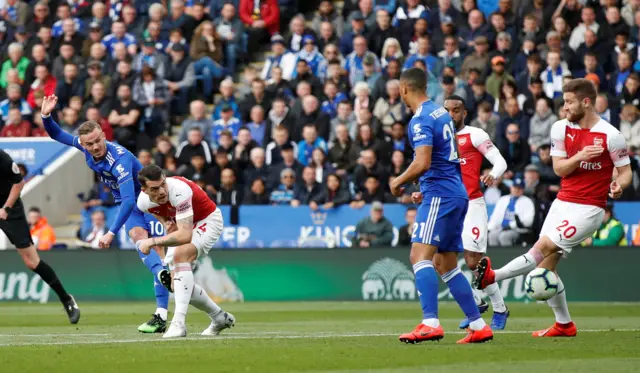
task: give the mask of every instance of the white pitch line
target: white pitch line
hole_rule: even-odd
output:
[[[108,336],[111,334],[105,333],[86,333],[88,334],[83,333],[81,334],[61,333],[59,334],[0,334],[0,337],[67,337],[65,336],[71,337],[75,337],[96,336]]]
[[[106,344],[118,344],[150,342],[168,342],[191,341],[197,340],[201,341],[222,340],[288,339],[314,339],[337,338],[375,337],[392,336],[398,336],[398,333],[355,333],[333,334],[315,334],[295,335],[269,335],[259,334],[251,336],[230,335],[211,338],[199,336],[171,339],[154,339],[146,338],[106,340],[100,341],[96,340],[82,341],[84,340],[68,341],[30,342],[0,343],[0,347],[31,346],[56,345],[83,345]],[[581,329],[578,333],[605,332],[639,332],[640,329]],[[496,331],[495,334],[529,334],[533,332],[520,330],[518,331]],[[460,335],[467,334],[463,330],[445,333],[448,334]]]

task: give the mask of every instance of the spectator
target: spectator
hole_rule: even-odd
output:
[[[538,160],[535,164],[540,174],[541,180],[542,183],[547,184],[558,186],[560,182],[560,177],[556,175],[554,169],[553,170],[552,158],[550,154],[550,144],[544,144],[539,146],[537,151],[538,153]]]
[[[526,143],[528,139],[530,130],[530,120],[520,109],[516,97],[512,97],[505,100],[505,113],[496,126],[496,134],[498,147],[506,145],[506,132],[507,126],[513,123],[517,124],[519,128],[519,133]]]
[[[118,86],[117,97],[108,116],[108,120],[113,128],[114,136],[115,140],[126,148],[135,151],[139,132],[139,121],[141,114],[141,109],[137,103],[132,98],[131,88],[127,85],[123,85]],[[94,87],[99,86],[96,83]]]
[[[601,226],[594,232],[593,236],[586,239],[582,242],[582,246],[606,247],[607,246],[628,246],[624,226],[620,221],[615,218],[613,211],[613,204],[609,204],[605,207]]]
[[[98,108],[93,107],[89,107],[85,112],[85,116],[87,121],[93,121],[99,124],[104,134],[107,141],[113,141],[113,128],[109,123],[106,118],[102,117]],[[37,116],[36,118],[33,120],[37,120]]]
[[[381,78],[377,83],[378,86],[381,79],[382,81],[385,77],[389,79],[399,79],[399,74],[400,68],[404,62],[404,55],[401,48],[400,42],[395,38],[386,39],[382,48],[381,57],[380,61],[383,74]],[[391,68],[388,66],[394,64],[396,69],[392,71],[398,71],[397,75],[388,70]]]
[[[325,100],[326,101],[322,102],[321,111],[325,113],[333,120],[337,115],[338,104],[343,101],[347,100],[347,96],[341,92],[339,92],[336,84],[333,81],[329,80],[325,82],[324,87]]]
[[[408,56],[406,60],[404,65],[404,69],[410,68],[414,65],[416,60],[422,60],[426,66],[429,71],[434,72],[437,64],[438,58],[430,53],[430,38],[426,35],[418,38],[416,44],[417,44],[417,48],[416,52]]]
[[[190,118],[184,121],[181,126],[181,131],[179,137],[179,141],[182,142],[187,140],[187,134],[191,128],[198,128],[203,135],[204,139],[213,143],[217,142],[214,140],[213,133],[214,123],[212,119],[206,117],[206,110],[205,103],[201,100],[195,100],[190,103]],[[220,131],[225,130],[222,127]]]
[[[442,79],[441,87],[442,85],[442,90],[433,101],[440,105],[444,105],[444,101],[450,96],[457,95],[466,100],[466,92],[462,89],[456,89],[455,79],[453,76],[445,75]]]
[[[76,27],[76,23],[71,19],[65,19],[62,24],[62,33],[56,36],[55,27],[54,25],[53,32],[54,39],[51,48],[57,51],[60,51],[60,46],[64,43],[68,43],[73,45],[75,51],[81,51],[82,45],[84,41],[84,37],[78,31]]]
[[[100,238],[106,234],[109,230],[106,224],[106,219],[104,211],[100,210],[96,210],[91,213],[91,232],[82,232],[82,241],[87,244],[94,249],[100,249],[99,242]]]
[[[286,80],[290,80],[295,70],[297,58],[295,54],[287,51],[284,38],[278,34],[271,36],[271,47],[272,55],[266,59],[261,75],[261,79],[265,81],[271,79],[273,67],[280,67],[282,70],[282,77]]]
[[[319,52],[313,35],[304,35],[302,39],[302,48],[297,54],[298,61],[303,60],[307,62],[308,69],[308,73],[315,76],[319,73],[319,69],[322,64],[326,64],[326,61],[323,55]],[[297,71],[293,73],[294,79],[297,75]]]
[[[390,247],[393,239],[393,224],[383,215],[383,207],[382,203],[376,201],[371,206],[370,216],[364,218],[356,225],[355,232],[356,235],[354,241],[352,242],[354,246],[362,248],[379,247]]]
[[[203,21],[196,29],[190,44],[190,54],[191,58],[194,62],[194,69],[196,76],[201,76],[200,81],[202,82],[203,94],[207,99],[213,95],[213,80],[221,78],[226,75],[226,71],[220,64],[223,59],[223,43],[222,39],[215,29],[214,24],[208,21]]]
[[[353,40],[353,51],[346,56],[344,66],[349,78],[349,82],[352,86],[356,84],[356,79],[359,75],[364,74],[364,62],[367,57],[369,62],[373,58],[374,67],[374,71],[380,71],[380,63],[376,55],[372,52],[367,50],[367,42],[365,36],[356,36]]]
[[[97,82],[100,82],[106,90],[108,92],[111,86],[111,77],[102,74],[103,64],[96,60],[88,62],[87,67],[88,77],[85,81],[84,85],[85,85],[83,98],[86,99],[90,97],[93,84]],[[103,48],[100,44],[96,44],[97,48],[101,50]],[[94,48],[92,46],[92,51]]]
[[[376,62],[375,58],[371,55],[367,55],[363,60],[363,68],[362,72],[358,73],[355,78],[355,82],[356,86],[361,82],[366,83],[368,87],[370,92],[376,87],[377,81],[381,78],[381,73],[376,68]]]
[[[332,2],[328,0],[322,0],[319,5],[318,10],[315,14],[312,21],[312,28],[317,35],[321,34],[321,24],[324,22],[328,22],[333,25],[335,32],[338,37],[342,36],[344,31],[344,20],[336,10]]]
[[[504,57],[500,56],[496,56],[491,59],[492,71],[491,75],[487,79],[486,84],[487,88],[487,92],[494,97],[498,97],[501,93],[500,90],[502,86],[505,81],[511,81],[515,84],[515,80],[512,75],[505,71],[505,61]]]
[[[191,38],[196,27],[196,22],[192,16],[185,13],[185,3],[181,0],[175,0],[170,3],[170,13],[167,19],[167,24],[165,27],[168,29],[180,29],[187,39],[191,39]]]
[[[27,216],[27,220],[30,226],[30,231],[32,239],[37,250],[46,251],[50,250],[56,244],[56,236],[53,228],[49,224],[46,217],[42,216],[41,211],[38,207],[31,207],[28,212]]]
[[[301,50],[303,46],[302,39],[303,35],[313,35],[314,31],[304,26],[306,21],[304,15],[298,14],[292,18],[289,24],[289,35],[286,40],[285,44],[287,49],[289,49],[292,53],[296,53]]]
[[[395,122],[391,127],[391,129],[389,133],[390,137],[391,146],[393,151],[400,151],[404,156],[404,158],[409,159],[412,157],[413,151],[410,144],[407,136],[407,132],[402,122]]]
[[[308,166],[303,169],[302,176],[302,183],[297,184],[294,191],[294,198],[291,202],[291,207],[297,207],[301,205],[307,205],[322,192],[322,183],[318,182],[316,178],[316,171],[311,167]]]
[[[251,54],[260,49],[257,47],[271,36],[279,31],[280,13],[278,5],[276,0],[260,0],[256,3],[250,0],[240,0],[239,5],[239,14],[240,18],[245,25],[248,36],[248,50]]]
[[[314,211],[320,208],[327,210],[341,206],[350,203],[351,197],[347,189],[341,185],[342,179],[336,174],[328,175],[325,189],[309,202],[309,207]]]
[[[283,79],[282,72],[282,68],[278,67],[274,67],[270,83],[265,89],[266,94],[271,97],[281,98],[290,101],[294,99],[294,95],[292,87],[289,81]]]
[[[224,79],[220,84],[220,90],[221,96],[217,103],[213,113],[213,117],[214,121],[221,118],[221,109],[227,105],[232,108],[233,116],[239,119],[241,119],[240,109],[235,97],[234,92],[234,85],[232,79]]]
[[[388,53],[389,46],[393,44],[395,49],[391,55],[395,55],[400,52],[400,58],[402,58],[402,53],[399,41],[401,35],[399,34],[398,29],[391,26],[391,16],[388,10],[378,8],[376,11],[376,24],[372,31],[368,43],[368,48],[377,55],[382,57],[387,62],[387,54],[385,53],[385,44]],[[389,40],[393,40],[388,45],[387,41]],[[384,62],[382,68],[386,67]]]
[[[265,162],[265,152],[263,148],[256,147],[251,150],[250,155],[250,164],[248,168],[244,172],[244,184],[249,185],[256,179],[266,179],[269,175],[269,170]]]
[[[526,141],[521,136],[521,131],[519,127],[515,122],[507,126],[506,135],[506,144],[500,147],[500,151],[507,162],[508,168],[506,175],[507,179],[512,173],[522,173],[526,165],[530,163],[531,151]]]
[[[270,202],[270,195],[271,194],[267,193],[264,179],[260,178],[256,178],[250,183],[250,187],[249,192],[245,196],[243,202],[244,205],[268,205]]]
[[[175,148],[172,143],[170,138],[166,136],[160,136],[156,138],[155,145],[154,163],[159,166],[163,166],[166,158],[175,156]]]
[[[476,69],[481,72],[481,75],[484,76],[486,72],[487,68],[489,64],[489,57],[488,52],[489,48],[488,41],[487,37],[483,35],[478,35],[473,40],[473,52],[466,57],[465,57],[461,68],[461,72],[464,76],[468,75],[471,69]]]
[[[449,35],[444,38],[444,47],[437,55],[438,59],[435,69],[435,73],[440,74],[445,66],[451,66],[455,69],[456,73],[460,73],[462,69],[463,60],[459,49],[458,40],[454,35]]]
[[[428,35],[428,23],[426,18],[417,18],[413,24],[411,31],[410,29],[405,33],[403,32],[401,33],[402,37],[400,41],[403,50],[407,55],[416,53],[418,45],[417,40],[421,37]],[[424,65],[426,70],[426,65],[423,60],[416,60],[419,61]]]
[[[301,164],[305,166],[311,163],[312,159],[312,154],[315,149],[318,148],[324,151],[328,150],[325,140],[321,137],[319,137],[315,125],[311,124],[308,124],[304,126],[302,133],[303,140],[298,143],[298,152],[297,159]]]
[[[279,125],[281,126],[274,126],[273,135],[273,140],[266,147],[266,165],[275,165],[281,162],[282,158],[281,154],[282,148],[285,144],[289,144],[293,149],[295,154],[297,151],[297,145],[294,141],[290,140],[289,132],[286,126]]]
[[[549,108],[553,108],[553,101],[549,100],[544,93],[542,80],[538,78],[532,78],[529,83],[528,89],[528,93],[525,100],[522,105],[522,109],[525,115],[531,117],[535,114],[537,104],[537,100],[543,97],[547,99]],[[521,97],[519,94],[517,98]]]
[[[621,112],[620,117],[621,120],[620,125],[620,130],[627,142],[627,146],[631,147],[635,147],[636,149],[640,149],[640,119],[637,107],[630,103],[624,105]]]
[[[340,41],[340,51],[342,55],[346,56],[353,52],[356,47],[356,38],[362,38],[365,42],[365,49],[366,47],[366,40],[371,32],[367,28],[364,15],[359,11],[355,11],[350,15],[351,21],[351,30],[344,33]]]
[[[478,105],[478,114],[476,118],[471,121],[471,126],[480,128],[484,130],[489,136],[492,142],[496,143],[497,136],[496,132],[496,128],[498,121],[498,117],[493,112],[491,103],[484,101]]]
[[[618,54],[617,61],[618,67],[611,75],[609,82],[609,94],[613,97],[618,96],[623,90],[626,80],[632,72],[632,63],[633,59],[629,52],[622,52]]]
[[[344,176],[348,173],[351,174],[356,167],[359,155],[359,149],[349,135],[347,126],[343,124],[338,124],[335,128],[335,137],[331,143],[330,150],[328,154],[329,160],[339,176]]]
[[[216,190],[214,186],[219,184],[220,170],[216,170],[207,163],[205,157],[201,154],[194,152],[189,164],[181,167],[179,171],[181,175],[190,180],[200,180],[204,185],[203,189],[210,193],[215,194]]]
[[[406,170],[407,166],[407,159],[411,159],[406,157],[405,157],[404,153],[398,150],[394,150],[392,154],[391,161],[390,171],[391,177],[396,177],[402,174]]]
[[[20,85],[16,84],[9,84],[6,90],[7,94],[7,98],[0,102],[0,113],[3,124],[7,122],[9,118],[9,113],[10,109],[14,108],[18,108],[20,110],[21,114],[24,118],[31,116],[32,111],[29,105],[26,100],[21,97],[21,90]]]
[[[272,102],[270,97],[266,96],[265,91],[265,84],[263,80],[256,78],[251,83],[251,92],[244,100],[240,102],[239,107],[242,117],[243,122],[248,122],[250,119],[250,114],[251,110],[254,106],[258,105],[262,106],[265,113],[271,108]]]
[[[418,0],[407,0],[405,5],[398,6],[392,23],[394,27],[398,28],[401,34],[405,34],[411,31],[413,23],[418,19],[427,19],[428,15],[428,12],[425,6]]]
[[[194,64],[189,57],[185,57],[185,47],[181,44],[177,43],[172,45],[169,53],[171,57],[170,61],[167,65],[167,70],[165,74],[165,78],[166,84],[173,97],[171,103],[171,113],[175,116],[181,116],[185,114],[187,109],[190,90],[194,87],[195,75]]]
[[[546,94],[551,100],[562,96],[563,78],[571,75],[566,62],[560,60],[560,54],[556,51],[550,51],[547,56],[547,68],[542,73],[543,87]]]
[[[203,134],[198,127],[192,127],[187,134],[187,140],[181,143],[178,147],[176,153],[176,157],[180,164],[186,165],[190,163],[191,158],[196,154],[203,155],[208,166],[213,162],[212,157],[211,150],[208,143],[203,139]]]
[[[540,174],[538,168],[534,165],[528,165],[525,169],[524,177],[525,183],[525,189],[524,194],[534,202],[535,210],[535,216],[532,228],[534,229],[534,233],[538,233],[551,205],[553,198],[551,191],[552,188],[548,185],[541,182],[540,179]]]
[[[232,159],[241,170],[243,170],[249,165],[250,161],[250,154],[252,149],[258,146],[255,140],[252,139],[250,130],[245,127],[241,127],[238,132],[237,142],[233,150]]]
[[[79,112],[71,107],[66,107],[68,108],[63,109],[62,114],[61,126],[63,130],[70,133],[75,136],[79,135],[78,134],[78,128],[81,123],[79,116]]]
[[[233,116],[233,108],[225,103],[221,109],[221,118],[213,122],[213,129],[212,142],[219,145],[220,138],[222,131],[229,131],[234,139],[237,136],[242,124],[240,120]]]
[[[622,96],[619,100],[619,107],[622,108],[627,104],[631,104],[640,110],[640,77],[635,73],[631,73],[627,78],[624,83],[624,87],[622,91]]]
[[[105,32],[111,29],[112,22],[108,15],[108,10],[104,2],[97,1],[91,5],[91,20],[90,25],[94,25],[96,24]]]
[[[377,160],[376,153],[370,149],[368,150],[363,150],[360,155],[360,160],[358,165],[354,171],[354,184],[356,191],[361,191],[364,189],[366,180],[369,176],[373,176],[380,180],[387,180],[388,176],[384,168]]]
[[[107,53],[113,56],[114,54],[113,46],[118,43],[123,43],[127,49],[131,51],[136,45],[136,39],[134,35],[128,32],[125,22],[117,21],[111,25],[111,33],[103,38],[102,43],[105,46]]]
[[[122,7],[121,18],[124,24],[125,24],[126,32],[137,37],[142,37],[143,31],[145,25],[143,17],[138,17],[136,9],[132,5],[128,4]]]
[[[535,215],[535,208],[533,203],[530,198],[524,196],[524,180],[520,177],[516,177],[510,191],[510,195],[501,197],[497,203],[491,215],[488,225],[488,231],[489,245],[494,246],[513,246],[521,242],[527,234],[530,234]]]
[[[165,124],[168,118],[168,109],[169,91],[165,83],[161,78],[157,77],[153,69],[146,64],[142,69],[141,76],[135,80],[133,88],[133,97],[136,102],[141,108],[141,116],[145,127],[145,131],[150,138],[154,139],[159,135],[163,133],[165,129]]]
[[[153,164],[153,159],[152,154],[149,150],[143,149],[138,152],[137,160],[141,163],[143,167]]]
[[[108,97],[116,97],[118,87],[123,84],[132,88],[136,78],[135,72],[133,72],[131,64],[127,59],[123,61],[119,61],[116,66],[116,72],[112,81],[111,82]]]
[[[60,47],[60,55],[54,59],[53,64],[52,73],[56,80],[61,81],[64,79],[64,69],[65,65],[70,64],[74,64],[80,66],[84,69],[84,65],[83,60],[80,56],[76,55],[73,45],[69,43],[63,43]]]
[[[98,81],[92,84],[89,96],[83,107],[83,112],[86,112],[87,108],[94,107],[99,109],[101,116],[108,117],[110,110],[112,106],[111,101],[107,98],[106,93],[106,88],[102,82]]]
[[[503,31],[497,33],[496,44],[496,50],[490,54],[491,59],[498,57],[502,57],[504,60],[504,68],[507,74],[511,75],[514,71],[514,65],[516,53],[517,51],[512,48],[512,37],[510,33]]]
[[[236,73],[236,63],[240,53],[245,53],[244,38],[245,30],[244,25],[237,15],[235,6],[231,3],[225,3],[221,12],[221,16],[216,22],[216,31],[220,36],[224,42],[224,47],[225,65],[231,75]]]
[[[294,188],[296,181],[296,176],[295,172],[291,169],[288,168],[281,171],[280,178],[280,184],[275,190],[271,192],[270,201],[272,205],[290,205],[294,197]]]
[[[599,94],[596,99],[595,107],[596,111],[600,118],[610,123],[617,118],[612,118],[610,109],[608,99],[606,94]]]
[[[325,58],[325,64],[321,66],[321,73],[326,66],[326,60],[339,56],[338,48],[339,42],[339,38],[336,34],[334,27],[330,22],[325,21],[321,23],[320,30],[317,41],[318,49],[322,51]],[[325,48],[330,45],[333,47],[328,50]]]
[[[337,114],[336,118],[332,119],[330,123],[331,128],[331,132],[329,138],[332,143],[336,137],[336,130],[339,125],[343,125],[347,128],[348,135],[352,140],[356,138],[357,134],[357,130],[358,126],[355,114],[353,111],[351,102],[347,100],[342,100],[338,105],[337,110]]]
[[[408,207],[405,213],[405,220],[407,224],[403,226],[398,229],[399,233],[398,239],[397,246],[402,247],[410,246],[412,237],[417,210],[416,207]]]
[[[530,127],[530,135],[528,141],[532,152],[536,152],[539,146],[545,144],[550,144],[551,140],[550,135],[551,127],[558,119],[551,108],[550,108],[548,99],[544,97],[537,99],[536,106],[536,111],[531,120]]]
[[[267,188],[272,189],[276,188],[280,179],[280,175],[281,171],[287,168],[294,170],[298,179],[302,172],[304,166],[299,162],[295,158],[294,152],[294,148],[290,143],[286,143],[281,146],[281,155],[282,161],[278,163],[273,163],[269,168],[269,176],[267,180]]]
[[[395,200],[392,196],[385,192],[384,188],[381,186],[380,182],[377,178],[373,176],[368,176],[365,182],[364,188],[365,189],[355,195],[354,201],[351,202],[350,206],[357,209],[362,208],[366,204],[372,203],[377,201],[382,203],[389,202],[395,202]]]
[[[312,159],[308,167],[312,167],[316,175],[316,180],[321,183],[326,182],[326,177],[330,174],[335,173],[335,169],[329,162],[325,151],[319,148],[315,148],[312,153]]]
[[[356,140],[356,144],[360,150],[371,150],[375,152],[378,159],[386,165],[388,165],[390,161],[390,147],[386,140],[381,140],[375,137],[370,125],[366,124],[361,124],[358,129],[358,135]]]
[[[57,83],[56,79],[51,75],[47,66],[47,65],[37,65],[35,72],[36,80],[32,83],[27,97],[27,101],[33,110],[37,107],[34,95],[36,91],[42,91],[46,97],[55,94],[56,87]]]
[[[234,170],[230,168],[224,168],[221,173],[221,184],[219,189],[216,194],[215,200],[216,204],[221,206],[224,205],[239,206],[243,200],[243,196],[242,189],[236,185],[236,176]]]
[[[19,108],[11,108],[9,110],[8,119],[0,132],[0,137],[29,137],[31,132],[31,123],[23,119]]]
[[[31,34],[36,34],[42,27],[46,27],[50,29],[53,24],[53,18],[50,13],[49,6],[46,2],[38,1],[33,7],[33,13],[31,17],[28,17],[28,22],[25,26],[27,31]]]
[[[573,50],[577,50],[580,45],[585,41],[585,34],[587,30],[591,30],[595,33],[598,33],[600,29],[600,25],[596,21],[596,14],[594,8],[587,6],[582,8],[581,13],[581,22],[578,26],[574,28],[571,34],[568,44]]]
[[[59,107],[67,107],[72,96],[84,97],[85,82],[79,78],[79,66],[73,63],[64,64],[63,71],[63,75],[61,79],[57,81],[56,90],[56,95],[58,98]]]
[[[251,121],[246,124],[246,126],[249,130],[251,134],[251,138],[256,142],[258,146],[266,146],[267,141],[271,138],[271,124],[269,120],[265,120],[265,116],[264,109],[259,105],[255,105],[251,110],[250,117]]]

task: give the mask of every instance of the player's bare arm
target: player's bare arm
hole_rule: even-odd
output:
[[[14,184],[11,189],[8,197],[6,201],[0,210],[0,220],[6,220],[8,216],[7,208],[12,208],[20,196],[25,183],[24,179],[18,183]]]
[[[143,253],[148,254],[152,246],[160,246],[167,247],[184,245],[192,241],[193,230],[193,215],[179,220],[176,223],[177,228],[174,232],[164,236],[151,238],[144,240],[140,243],[139,248]]]
[[[580,162],[589,160],[600,156],[604,150],[603,146],[590,145],[585,147],[570,158],[558,157],[556,156],[552,157],[554,172],[561,177],[565,177],[573,172],[580,164]]]
[[[390,186],[391,192],[395,197],[401,196],[403,191],[402,186],[403,185],[410,183],[417,179],[429,169],[431,165],[432,151],[432,146],[420,146],[415,149],[415,155],[414,159],[405,172],[394,179]]]
[[[162,216],[154,214],[150,214],[153,216],[163,225],[166,233],[172,233],[176,231],[177,231],[177,226],[176,222],[172,219],[166,218]]]
[[[42,116],[46,116],[50,115],[57,105],[58,99],[56,95],[53,95],[49,96],[44,96],[43,101],[41,109],[41,114]]]
[[[617,176],[610,186],[610,191],[609,196],[614,199],[617,199],[621,197],[624,190],[632,183],[633,177],[632,171],[630,165],[626,165],[616,168]]]

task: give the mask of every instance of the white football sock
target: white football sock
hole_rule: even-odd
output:
[[[439,327],[440,325],[439,319],[435,318],[431,318],[429,319],[424,319],[422,320],[422,324],[435,328]]]
[[[562,324],[566,324],[572,322],[571,316],[570,316],[566,299],[566,292],[563,283],[558,276],[558,293],[553,297],[548,300],[547,303],[552,309],[555,315],[556,322]]]
[[[175,306],[175,310],[173,318],[173,321],[185,322],[186,315],[191,297],[193,292],[194,284],[194,278],[190,263],[176,263],[174,282]]]
[[[514,259],[500,269],[495,270],[495,282],[502,280],[519,276],[520,275],[525,274],[536,268],[539,263],[545,258],[541,251],[535,248],[532,248],[526,253]]]
[[[484,289],[484,291],[489,297],[491,301],[492,305],[493,311],[496,312],[502,313],[506,311],[506,306],[504,302],[503,296],[497,283],[493,283]]]
[[[162,319],[162,320],[166,321],[168,316],[168,312],[167,309],[163,308],[157,308],[155,312],[155,314],[159,315]]]
[[[470,321],[469,328],[472,330],[479,330],[483,329],[486,325],[485,321],[480,317],[478,319],[471,322]]]
[[[479,290],[472,287],[473,295],[476,305],[478,306],[482,304],[482,298],[484,295],[482,291],[483,290]]]
[[[196,308],[208,314],[211,319],[212,319],[222,311],[220,307],[212,300],[203,288],[196,284],[195,284],[193,288],[193,292],[191,296],[190,304]]]

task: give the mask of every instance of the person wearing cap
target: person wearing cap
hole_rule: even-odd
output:
[[[628,246],[628,243],[624,226],[619,220],[615,218],[614,211],[614,206],[612,202],[608,202],[604,209],[604,213],[602,223],[596,232],[594,232],[593,236],[586,239],[580,244],[583,246],[606,247],[609,246]]]
[[[364,218],[357,223],[355,230],[355,236],[353,242],[352,241],[353,246],[362,248],[379,247],[390,247],[393,239],[393,225],[388,219],[384,217],[384,207],[382,203],[378,201],[376,201],[371,204],[370,215]]]
[[[366,55],[362,62],[363,67],[362,71],[357,74],[355,80],[355,84],[362,82],[367,83],[370,93],[376,86],[377,82],[381,77],[381,73],[376,70],[376,61],[373,55]]]
[[[501,197],[495,206],[488,223],[488,237],[490,246],[513,246],[519,244],[526,234],[531,233],[531,229],[535,218],[535,206],[532,200],[528,197],[524,195],[525,182],[522,175],[516,175],[513,180],[509,195]]]
[[[543,218],[545,217],[550,207],[553,200],[551,189],[555,189],[546,184],[541,181],[540,171],[536,165],[530,164],[525,169],[524,175],[525,185],[525,195],[533,200],[536,210],[536,216]],[[541,223],[544,219],[538,219],[537,223]]]
[[[142,51],[134,57],[132,64],[133,69],[139,73],[140,73],[144,65],[145,66],[150,66],[155,72],[157,77],[164,78],[167,62],[166,57],[157,50],[155,41],[147,39],[142,42]]]
[[[474,68],[481,72],[481,76],[485,76],[485,73],[490,62],[488,53],[489,47],[487,36],[476,36],[473,42],[473,52],[465,57],[463,61],[461,73],[465,76],[468,74],[470,69]]]
[[[492,96],[496,98],[500,97],[500,90],[502,85],[505,81],[509,81],[515,84],[515,80],[512,75],[505,70],[505,66],[506,62],[504,57],[499,55],[491,58],[491,64],[492,72],[489,76],[486,81],[486,88],[488,93]]]
[[[220,135],[225,130],[230,132],[234,139],[237,135],[239,130],[243,123],[239,119],[234,116],[234,110],[229,104],[223,104],[218,106],[222,107],[221,108],[220,113],[220,119],[214,121],[213,124],[211,142],[216,145],[218,144]]]
[[[367,40],[371,32],[366,28],[365,19],[362,13],[358,10],[351,13],[351,30],[345,30],[345,32],[340,40],[340,51],[344,57],[348,55],[354,50],[354,39],[358,36],[364,36],[365,40]]]
[[[457,89],[456,86],[454,77],[449,75],[445,75],[442,79],[441,85],[442,89],[440,93],[433,99],[435,103],[442,106],[444,105],[444,101],[450,96],[456,95],[462,98],[462,99],[466,99],[466,92],[462,89]]]
[[[225,3],[222,8],[221,15],[215,22],[217,32],[224,41],[224,57],[226,62],[226,66],[231,75],[235,74],[237,61],[239,53],[246,53],[244,42],[245,29],[244,25],[237,15],[236,8],[232,3]],[[203,6],[196,5],[193,9],[196,10]],[[197,15],[192,12],[192,16]]]
[[[324,56],[319,52],[315,42],[315,36],[308,34],[302,37],[302,47],[297,54],[297,61],[302,59],[306,61],[310,71],[312,75],[318,75],[320,65],[326,62]],[[294,71],[293,77],[296,78],[296,74]]]
[[[270,80],[272,76],[272,71],[274,67],[280,67],[282,70],[282,78],[286,80],[290,80],[294,73],[298,57],[293,53],[289,52],[286,47],[284,38],[280,34],[276,34],[271,37],[271,47],[272,55],[268,56],[264,64],[260,77],[266,81]]]

